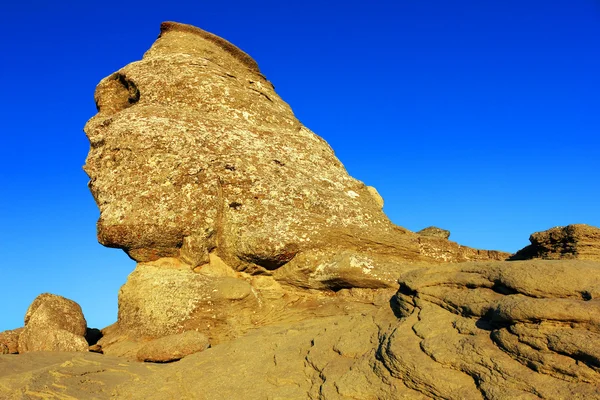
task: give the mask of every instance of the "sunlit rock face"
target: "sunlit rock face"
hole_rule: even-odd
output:
[[[331,236],[349,235],[354,239],[383,237],[390,242],[398,235],[365,185],[349,176],[328,145],[299,122],[287,104],[280,99],[251,58],[227,42],[199,29],[180,24],[164,23],[159,38],[141,61],[133,63],[101,81],[96,92],[98,114],[90,120],[85,129],[92,145],[85,168],[91,178],[90,187],[101,210],[97,233],[102,244],[123,248],[138,261],[183,254],[196,264],[205,261],[197,254],[218,247],[229,256],[272,269],[288,261],[300,250],[323,246],[325,230]]]
[[[584,224],[573,224],[568,226],[556,227],[543,231],[533,233],[529,239],[531,244],[520,250],[510,258],[514,260],[539,259],[570,259],[593,260],[600,261],[600,228]]]
[[[95,95],[98,112],[84,128],[92,145],[84,168],[90,177],[90,187],[102,214],[98,222],[98,239],[105,246],[122,248],[136,261],[151,261],[163,257],[175,257],[195,267],[207,264],[212,251],[235,270],[270,274],[277,270],[278,278],[309,286],[368,287],[395,284],[397,273],[379,273],[381,256],[388,262],[402,260],[462,261],[472,259],[505,258],[503,253],[469,252],[454,243],[421,237],[391,223],[381,209],[383,202],[376,190],[349,176],[326,142],[301,124],[249,56],[223,39],[191,26],[174,23],[163,23],[159,37],[141,61],[132,63],[101,81]],[[350,280],[337,276],[332,257],[342,258],[352,271]],[[305,255],[301,262],[289,263],[301,254]],[[345,258],[339,256],[341,251],[349,252]]]

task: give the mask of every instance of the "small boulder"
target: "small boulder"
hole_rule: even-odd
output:
[[[88,351],[88,344],[85,338],[87,324],[80,306],[73,301],[60,296],[44,293],[37,297],[30,306],[25,315],[25,327],[18,337],[18,353],[34,351]]]
[[[188,355],[205,350],[209,347],[209,340],[205,335],[196,331],[187,331],[182,333],[166,336],[152,341],[143,346],[137,353],[137,359],[140,361],[164,363],[178,360]]]
[[[3,350],[1,349],[0,350],[0,354],[14,354],[18,353],[18,342],[20,333],[23,331],[23,328],[18,328],[18,329],[3,331],[5,332],[0,332],[0,348],[3,346],[6,348],[6,353],[2,353]]]
[[[419,235],[424,236],[437,237],[445,239],[449,239],[450,235],[450,231],[439,228],[434,226],[430,226],[430,227],[425,228],[417,232]]]

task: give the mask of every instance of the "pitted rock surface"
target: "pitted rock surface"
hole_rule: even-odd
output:
[[[419,235],[437,237],[445,239],[449,239],[450,235],[450,231],[439,228],[437,227],[431,226],[426,228],[425,228],[417,232]]]
[[[397,289],[397,276],[429,262],[453,262],[506,259],[507,253],[468,248],[442,238],[422,236],[392,224],[382,211],[383,200],[376,190],[351,177],[325,141],[301,124],[249,56],[224,40],[192,26],[168,22],[162,24],[160,36],[140,61],[134,62],[99,82],[95,95],[98,112],[84,127],[91,145],[85,167],[90,179],[89,186],[99,207],[98,238],[103,245],[122,248],[139,263],[120,292],[118,323],[106,330],[98,345],[105,353],[134,357],[143,341],[192,330],[204,333],[213,345],[239,337],[254,328],[284,321],[298,321],[318,316],[345,315],[384,293]],[[370,293],[344,297],[340,292],[363,288]]]
[[[583,224],[574,224],[562,227],[555,227],[548,230],[534,233],[529,238],[531,245],[527,246],[519,251],[511,257],[512,260],[541,259],[572,259],[593,260],[600,261],[600,228]]]
[[[85,338],[87,324],[80,306],[75,302],[61,296],[45,293],[38,296],[29,307],[24,318],[25,326],[18,336],[18,352],[22,353],[34,351],[88,351],[88,344]]]
[[[0,344],[5,347],[5,354],[14,354],[18,353],[18,341],[20,333],[23,331],[23,328],[16,329],[0,332]]]
[[[85,127],[91,146],[85,169],[90,176],[90,187],[101,211],[97,235],[104,245],[122,248],[139,263],[119,293],[119,321],[108,327],[92,350],[105,353],[54,353],[0,354],[0,398],[173,398],[182,399],[263,398],[353,399],[488,399],[539,398],[600,399],[600,264],[592,261],[554,261],[490,262],[507,258],[506,253],[468,248],[449,241],[444,231],[414,233],[390,223],[381,210],[383,200],[377,191],[350,177],[325,142],[299,123],[249,56],[222,39],[191,26],[165,22],[159,38],[141,61],[133,63],[101,81],[95,94],[99,112]],[[86,334],[83,315],[68,320],[46,337],[55,340],[56,333]],[[24,334],[45,308],[38,304],[28,312]],[[8,352],[7,340],[0,340],[0,353]],[[143,363],[135,359],[170,363],[164,365]]]
[[[300,123],[250,57],[226,41],[198,28],[176,23],[163,23],[158,39],[140,61],[132,63],[101,81],[96,90],[98,113],[84,128],[92,145],[84,168],[90,177],[90,187],[102,214],[98,222],[98,238],[104,245],[123,248],[136,261],[151,261],[163,257],[178,257],[195,267],[207,263],[209,252],[214,251],[232,268],[256,273],[266,273],[280,268],[302,253],[345,250],[377,258],[380,253],[391,254],[402,260],[442,260],[427,253],[435,243],[422,247],[418,235],[391,224],[381,209],[383,201],[376,190],[351,177],[325,141]],[[505,253],[465,254],[454,244],[445,246],[448,260],[503,258]],[[314,272],[318,265],[304,267],[306,274]]]

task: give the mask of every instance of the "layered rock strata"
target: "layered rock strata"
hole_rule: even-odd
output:
[[[595,257],[596,228],[578,225],[534,234],[528,257],[562,259],[557,261],[499,262],[509,254],[468,248],[447,240],[450,232],[434,227],[415,233],[393,225],[382,211],[383,201],[376,190],[350,177],[327,144],[298,121],[248,55],[222,39],[191,26],[165,22],[159,38],[141,60],[100,81],[96,94],[98,113],[85,127],[92,146],[85,167],[90,177],[90,187],[101,211],[97,234],[102,244],[123,249],[139,263],[119,293],[119,320],[101,333],[87,328],[79,305],[48,293],[37,298],[27,312],[24,330],[0,333],[0,353],[26,353],[0,355],[0,398],[13,399],[33,397],[88,398],[145,398],[217,399],[228,398],[386,399],[462,399],[563,398],[600,399],[600,262],[563,259]],[[77,350],[81,353],[27,353],[33,350]],[[98,341],[89,354],[84,336]]]
[[[266,326],[254,330],[236,339],[188,356],[176,363],[149,366],[108,355],[61,353],[45,358],[34,358],[30,354],[0,357],[0,398],[19,399],[24,395],[87,398],[91,392],[95,398],[158,398],[203,399],[239,398],[340,399],[600,399],[600,262],[576,261],[538,261],[455,264],[411,271],[400,278],[401,287],[392,302],[366,305],[360,310],[340,315]]]
[[[396,297],[396,304],[402,318],[397,326],[382,343],[381,358],[393,376],[400,379],[410,387],[432,398],[465,399],[538,398],[600,398],[600,268],[600,263],[579,261],[524,261],[508,263],[467,263],[412,271],[400,277],[400,289]]]
[[[562,227],[555,227],[548,230],[534,233],[529,238],[531,244],[522,249],[511,257],[512,260],[541,259],[572,259],[593,260],[600,261],[600,229],[593,226],[582,224],[574,224]]]

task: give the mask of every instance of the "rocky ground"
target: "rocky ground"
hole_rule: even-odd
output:
[[[141,61],[134,62],[102,80],[96,90],[98,113],[85,127],[91,146],[85,168],[90,177],[90,188],[99,207],[98,238],[103,245],[121,248],[139,263],[119,292],[118,322],[101,330],[89,328],[79,304],[59,296],[45,293],[36,298],[25,315],[23,328],[0,333],[0,398],[5,399],[306,399],[600,399],[600,229],[586,225],[570,225],[532,234],[531,245],[513,255],[497,251],[471,249],[449,240],[450,232],[433,226],[416,233],[392,224],[382,211],[383,200],[376,190],[349,176],[326,142],[301,124],[249,56],[224,40],[193,26],[164,22],[158,39]]]

